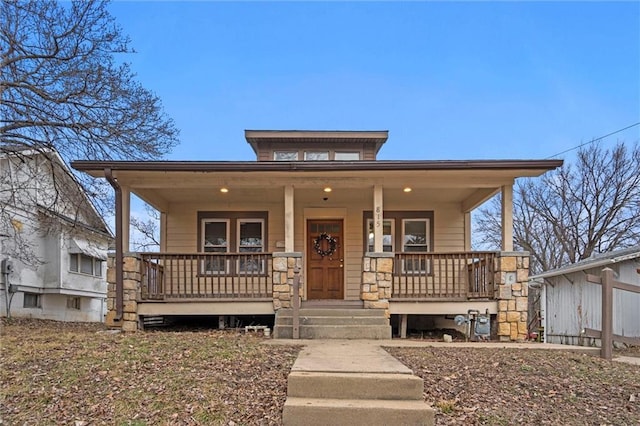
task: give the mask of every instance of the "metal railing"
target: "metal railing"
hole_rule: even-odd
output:
[[[496,252],[461,252],[439,253],[426,252],[396,253],[394,259],[394,269],[392,279],[392,300],[412,299],[463,299],[494,298],[494,260],[497,256]]]
[[[141,300],[194,299],[272,299],[272,282],[271,277],[272,253],[141,253]]]

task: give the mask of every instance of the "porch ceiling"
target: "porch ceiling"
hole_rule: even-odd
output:
[[[334,190],[328,197],[332,203],[354,201],[354,197],[371,200],[374,185],[383,186],[385,202],[403,198],[428,199],[440,202],[460,202],[463,210],[469,211],[497,192],[503,186],[512,185],[516,177],[535,177],[562,164],[560,160],[487,160],[483,161],[365,161],[343,162],[104,162],[76,161],[71,166],[96,177],[104,177],[106,169],[111,169],[119,184],[162,211],[171,203],[220,202],[228,203],[237,200],[271,201],[284,199],[283,188],[288,185],[293,185],[297,198],[302,196],[316,198],[321,202],[327,195],[321,190],[328,186]],[[402,193],[403,187],[412,187],[412,193]],[[230,193],[222,194],[218,190],[222,187],[228,188]]]

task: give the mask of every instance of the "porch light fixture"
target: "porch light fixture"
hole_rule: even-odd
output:
[[[332,192],[332,188],[330,187],[326,187],[322,190],[327,193]]]
[[[412,191],[412,188],[410,187],[405,187],[404,189],[403,187],[403,192],[408,193]]]
[[[225,187],[221,187],[223,188],[220,188],[220,192],[223,193],[228,193],[229,191],[229,189]]]

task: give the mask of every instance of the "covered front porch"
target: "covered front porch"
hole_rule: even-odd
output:
[[[358,302],[363,309],[380,309],[387,315],[453,315],[480,307],[496,317],[500,338],[517,340],[526,337],[528,254],[512,252],[512,185],[516,176],[536,176],[551,167],[546,162],[401,162],[361,161],[357,162],[231,163],[111,163],[109,168],[91,163],[76,165],[94,175],[107,177],[116,191],[116,251],[109,265],[108,324],[136,330],[141,315],[211,315],[272,314],[292,306],[294,276],[299,276],[301,301],[328,300],[347,303]],[[502,196],[502,250],[487,252],[471,250],[471,211],[499,192]],[[152,253],[129,253],[131,194],[137,195],[160,212],[160,251]]]

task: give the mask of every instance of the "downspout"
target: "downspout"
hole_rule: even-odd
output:
[[[105,168],[104,171],[105,177],[115,191],[115,226],[116,230],[115,234],[115,246],[116,288],[116,298],[115,302],[116,310],[114,321],[121,321],[123,317],[123,267],[124,261],[123,257],[122,236],[122,191],[117,181],[113,176],[110,168]]]

